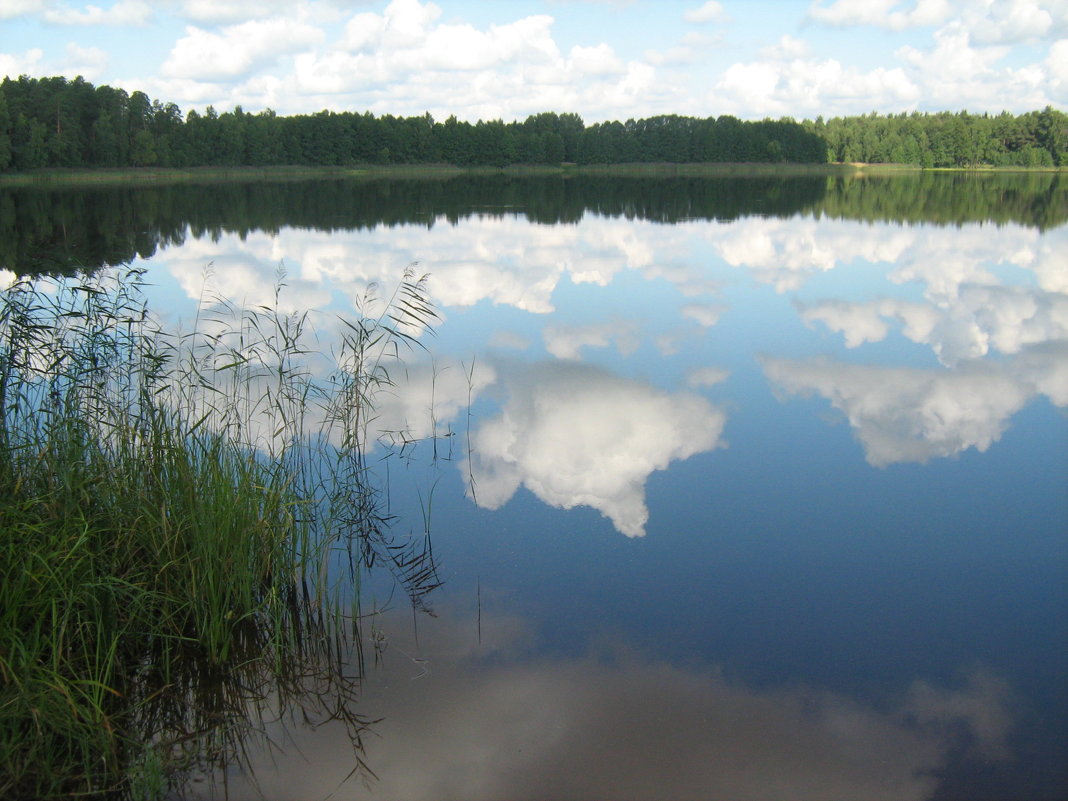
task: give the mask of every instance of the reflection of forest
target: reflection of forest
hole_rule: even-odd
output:
[[[1014,223],[1046,230],[1068,222],[1068,185],[1058,173],[950,172],[916,172],[904,176],[874,175],[861,178],[832,178],[819,209],[826,215],[836,218],[913,223],[958,224],[989,221],[1000,224]]]
[[[20,273],[75,272],[152,256],[160,245],[180,244],[189,233],[196,237],[296,227],[330,231],[410,224],[432,225],[441,217],[453,223],[469,215],[520,215],[542,224],[578,222],[586,213],[670,223],[693,219],[728,221],[752,215],[783,217],[806,214],[872,221],[948,224],[988,221],[1049,228],[1068,221],[1068,194],[1057,173],[912,173],[898,176],[851,178],[754,176],[706,178],[687,177],[549,176],[526,177],[471,175],[437,179],[369,179],[239,183],[184,184],[161,187],[108,187],[69,189],[21,188],[0,192],[0,267]]]

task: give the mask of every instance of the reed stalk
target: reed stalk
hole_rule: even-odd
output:
[[[375,398],[416,336],[436,319],[422,282],[409,271],[380,316],[347,321],[331,367],[321,372],[309,365],[318,352],[307,315],[283,314],[278,305],[243,310],[210,299],[203,303],[194,331],[164,332],[146,307],[142,272],[129,269],[74,281],[19,280],[0,294],[0,798],[12,799],[80,797],[157,798],[199,767],[238,762],[267,705],[342,719],[351,734],[357,765],[362,765],[360,738],[366,724],[356,710],[358,682],[348,658],[358,621],[358,576],[377,562],[388,564],[418,606],[438,582],[426,543],[396,541],[368,463]]]

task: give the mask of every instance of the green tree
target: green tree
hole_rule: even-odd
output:
[[[2,87],[0,87],[0,172],[6,171],[11,163],[12,159],[11,120],[7,105],[6,98]]]

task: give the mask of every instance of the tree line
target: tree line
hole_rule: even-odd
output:
[[[1022,115],[925,114],[869,115],[800,122],[791,119],[743,121],[731,116],[700,118],[672,115],[585,125],[579,114],[543,112],[521,122],[434,120],[429,114],[414,117],[326,111],[305,115],[279,116],[270,109],[251,115],[238,107],[220,114],[210,107],[202,114],[192,110],[183,115],[178,105],[152,100],[144,94],[62,77],[34,78],[24,76],[0,82],[0,172],[19,172],[43,168],[220,167],[291,165],[326,166],[450,163],[459,166],[495,166],[573,163],[577,164],[747,162],[770,163],[889,162],[927,166],[1019,165],[1026,166],[1068,165],[1068,115],[1051,108]]]
[[[1003,112],[997,115],[941,112],[934,114],[872,114],[803,123],[807,129],[815,133],[827,143],[829,161],[908,164],[926,167],[1015,166],[1037,167],[1068,166],[1068,114],[1047,106],[1043,111],[1033,111],[1019,115]]]

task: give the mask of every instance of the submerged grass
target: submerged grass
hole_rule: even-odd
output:
[[[409,271],[381,314],[348,321],[331,368],[310,367],[314,336],[306,315],[283,314],[277,305],[248,310],[206,302],[192,332],[163,332],[146,309],[140,271],[129,270],[74,282],[18,281],[0,294],[0,798],[158,797],[192,771],[238,761],[264,710],[343,720],[348,727],[358,768],[363,721],[355,711],[356,680],[347,661],[358,617],[358,593],[344,589],[377,560],[388,564],[418,607],[437,581],[427,542],[394,541],[367,463],[375,397],[418,329],[435,320],[421,282]]]

